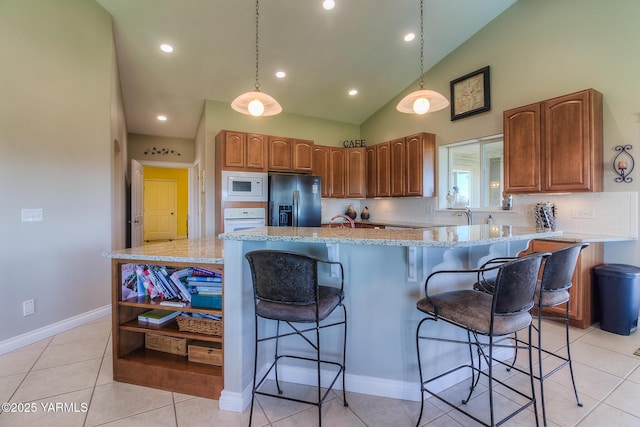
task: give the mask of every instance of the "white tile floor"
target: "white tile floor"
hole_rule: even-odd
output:
[[[178,426],[183,427],[216,426],[243,426],[248,424],[248,410],[241,414],[218,410],[218,401],[125,384],[112,381],[110,318],[104,318],[4,355],[0,356],[0,402],[11,402],[20,413],[0,412],[0,426]],[[633,354],[640,346],[640,331],[626,337],[601,331],[597,326],[585,330],[571,329],[572,348],[579,392],[585,407],[579,408],[575,403],[567,367],[551,377],[545,383],[549,426],[640,426],[640,357]],[[323,424],[329,426],[414,426],[419,410],[419,403],[352,393],[347,393],[348,407],[343,406],[339,392],[323,407]],[[261,397],[254,413],[254,426],[317,426],[317,409],[303,404]],[[475,425],[470,419],[450,410],[439,402],[430,399],[425,403],[424,426],[462,426]],[[545,346],[563,349],[563,327],[549,323],[545,325]],[[482,385],[467,406],[480,412],[486,411],[487,394]],[[533,411],[527,410],[506,423],[513,426],[535,426]],[[499,375],[514,384],[526,387],[528,381],[517,374],[501,371]],[[496,397],[500,410],[514,404],[506,395]],[[446,391],[451,395],[466,393],[467,384],[462,384]],[[289,383],[296,393],[310,393],[309,388]]]

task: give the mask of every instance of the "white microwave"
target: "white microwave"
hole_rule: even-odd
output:
[[[266,202],[268,199],[268,173],[232,171],[222,171],[222,201],[253,202]]]

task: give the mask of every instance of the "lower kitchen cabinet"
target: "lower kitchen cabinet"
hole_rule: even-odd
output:
[[[603,243],[591,243],[588,247],[583,250],[577,262],[570,291],[569,318],[572,326],[584,329],[590,326],[599,320],[598,303],[595,299],[595,285],[592,272],[592,268],[603,263],[604,253]],[[569,242],[550,240],[532,240],[526,250],[522,254],[534,252],[548,252],[560,249],[564,247],[575,245],[575,242]],[[543,315],[558,317],[564,316],[565,306],[561,305],[543,310]]]

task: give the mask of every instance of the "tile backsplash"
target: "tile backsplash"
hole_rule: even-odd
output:
[[[567,232],[633,237],[638,237],[638,192],[603,192],[598,193],[547,194],[513,195],[513,210],[505,211],[494,209],[472,208],[474,224],[485,223],[490,214],[496,224],[535,227],[534,206],[541,202],[555,203],[557,214],[556,220],[557,229]],[[371,221],[378,221],[432,225],[439,224],[443,225],[466,224],[467,218],[459,212],[438,208],[438,198],[383,198],[379,199],[322,199],[322,222],[328,222],[332,216],[343,213],[351,203],[359,215],[364,207],[368,208]]]

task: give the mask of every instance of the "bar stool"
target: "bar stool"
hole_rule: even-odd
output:
[[[536,289],[535,302],[537,323],[532,326],[538,333],[537,345],[532,344],[532,348],[538,349],[539,375],[534,377],[540,381],[541,403],[543,418],[543,425],[547,425],[544,388],[544,380],[568,365],[577,405],[582,407],[577,390],[570,351],[569,322],[569,315],[570,289],[572,285],[572,279],[578,258],[582,250],[590,245],[587,244],[577,244],[550,252],[550,256],[544,262],[541,278]],[[558,353],[542,348],[542,319],[564,321],[567,353],[566,357]],[[543,372],[542,352],[563,361],[559,365],[545,374]],[[493,289],[493,279],[486,279],[481,276],[474,286],[475,289],[491,293]],[[559,306],[565,304],[564,317],[547,316],[543,315],[543,309]],[[513,361],[508,369],[521,370],[515,367],[518,346],[516,345],[516,352]],[[485,265],[492,264],[498,262],[504,262],[507,258],[499,258],[488,261]],[[516,333],[512,339],[517,343],[521,342]]]
[[[264,395],[318,406],[318,426],[322,423],[322,405],[341,373],[344,406],[348,406],[346,399],[345,382],[346,339],[347,331],[347,313],[343,301],[344,270],[341,263],[328,261],[300,253],[274,250],[257,250],[244,254],[249,264],[253,283],[255,307],[255,344],[252,398],[249,425],[251,425],[255,395]],[[317,400],[310,401],[284,395],[278,380],[278,362],[284,358],[296,359],[314,363],[317,373]],[[321,359],[320,330],[341,325],[344,329],[343,337],[342,362]],[[281,353],[278,345],[279,339],[288,336],[298,336],[315,350],[315,358],[297,355]],[[258,344],[275,339],[275,352],[273,361],[265,374],[257,382]],[[340,287],[320,285],[318,281],[318,267],[319,263],[339,265]],[[330,384],[323,393],[321,385],[321,365],[330,365],[338,368]],[[276,321],[276,334],[259,337],[258,318]],[[277,394],[259,390],[272,370],[274,370]],[[339,305],[343,310],[343,318],[330,323],[324,322]],[[281,330],[281,322],[289,327]]]
[[[424,392],[428,392],[438,399],[476,421],[486,426],[500,425],[530,406],[534,409],[536,426],[538,422],[530,341],[521,345],[529,351],[529,373],[531,388],[530,396],[493,377],[494,348],[502,337],[528,328],[530,339],[532,317],[529,311],[534,306],[534,296],[541,265],[548,253],[535,253],[500,264],[479,269],[465,270],[443,270],[430,273],[425,282],[425,297],[417,302],[417,308],[427,316],[419,322],[416,332],[416,341],[421,387],[421,408],[417,423],[419,425],[423,413],[424,403]],[[488,377],[489,409],[489,424],[429,389],[427,384],[469,367],[471,374],[471,385],[469,393],[463,404],[468,402],[482,375]],[[462,364],[426,380],[423,373],[420,345],[421,340],[428,340],[469,345],[470,364]],[[429,281],[440,274],[483,273],[493,270],[497,271],[494,283],[494,293],[490,294],[470,289],[457,290],[429,295]],[[494,381],[527,400],[524,404],[500,420],[495,420],[493,398]],[[436,322],[441,321],[465,329],[467,333],[466,341],[429,336],[421,334],[421,329],[426,321]],[[474,361],[472,347],[475,347],[478,355],[478,366]],[[488,372],[483,371],[482,366],[483,359],[487,364]],[[487,342],[482,342],[479,336],[487,336]]]

